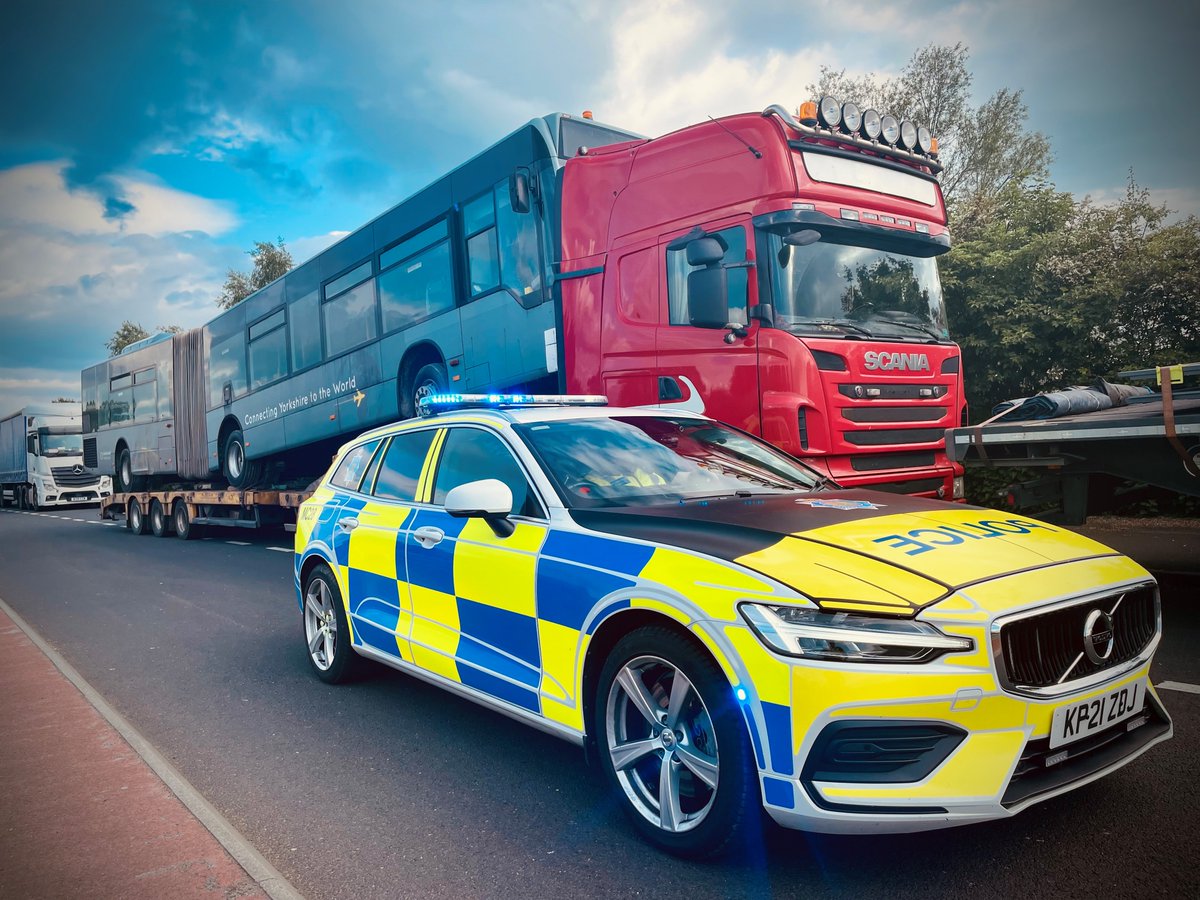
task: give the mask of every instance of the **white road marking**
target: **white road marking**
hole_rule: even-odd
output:
[[[1200,694],[1200,685],[1170,681],[1165,681],[1156,685],[1157,688],[1196,694]]]
[[[250,546],[249,542],[234,541],[230,540],[225,542],[228,544],[238,546]]]
[[[283,547],[278,547],[270,546],[265,549],[272,551],[288,553],[293,553],[295,548]]]

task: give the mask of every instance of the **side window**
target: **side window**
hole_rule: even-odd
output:
[[[249,363],[250,389],[253,390],[270,383],[287,374],[287,358],[286,313],[285,309],[280,309],[268,317],[251,325],[249,329]]]
[[[745,324],[747,320],[748,284],[749,268],[744,266],[729,268],[731,264],[746,263],[747,251],[746,230],[738,226],[711,233],[711,237],[717,238],[726,248],[723,263],[726,267],[728,290],[729,321]],[[687,275],[696,269],[687,262],[687,247],[677,250],[668,250],[666,258],[670,324],[675,325],[690,325],[690,315],[687,292]]]
[[[472,298],[498,286],[500,282],[495,210],[492,190],[463,206],[463,222],[467,253],[470,294]]]
[[[543,299],[540,256],[538,244],[538,216],[533,212],[518,214],[512,211],[507,178],[496,186],[495,193],[501,284],[513,292],[527,308],[538,305]]]
[[[450,247],[446,221],[443,220],[380,254],[380,273],[378,280],[383,321],[383,331],[387,333],[454,308],[454,298]]]
[[[484,479],[497,479],[509,486],[513,496],[513,514],[543,518],[545,514],[523,471],[510,451],[496,435],[476,428],[452,428],[443,444],[435,480],[434,504],[443,504],[449,490],[462,484]]]
[[[370,261],[339,277],[325,286],[325,302],[322,312],[327,358],[331,358],[377,337],[375,303],[375,284],[372,278]]]
[[[157,387],[154,368],[148,368],[134,373],[132,394],[133,404],[133,420],[139,422],[154,421],[157,417]]]
[[[132,375],[126,374],[114,377],[110,381],[110,394],[107,406],[109,411],[104,417],[105,423],[114,425],[133,420]]]
[[[330,480],[330,484],[336,487],[351,490],[357,490],[370,461],[380,441],[374,440],[358,446],[347,452]]]
[[[404,432],[394,436],[380,465],[373,492],[378,497],[412,502],[416,497],[418,483],[424,462],[436,431],[432,428],[418,431]]]
[[[291,372],[298,372],[319,362],[321,358],[321,333],[319,319],[319,293],[314,290],[292,303],[288,310],[288,320],[291,348]]]

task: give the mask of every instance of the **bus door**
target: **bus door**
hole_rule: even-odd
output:
[[[754,433],[759,432],[760,396],[757,350],[758,321],[749,319],[746,312],[758,301],[748,221],[739,224],[709,225],[700,231],[668,234],[660,241],[659,254],[665,268],[666,293],[660,300],[661,316],[657,334],[657,373],[658,405],[664,409],[679,408],[703,413]],[[691,295],[698,295],[706,280],[710,288],[723,273],[726,286],[726,322],[716,322],[717,312],[700,310]],[[740,326],[736,329],[725,328],[725,324]]]

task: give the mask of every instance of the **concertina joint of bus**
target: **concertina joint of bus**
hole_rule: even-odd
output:
[[[792,113],[780,106],[699,123],[653,139],[560,112],[533,120],[200,328],[174,335],[157,334],[82,372],[85,465],[115,478],[117,491],[143,490],[155,483],[225,479],[236,489],[287,476],[318,476],[338,444],[369,427],[414,414],[419,396],[445,390],[604,394],[615,405],[697,410],[761,436],[845,485],[948,498],[962,497],[961,469],[944,454],[944,429],[967,423],[959,348],[950,340],[935,257],[951,247],[935,141],[926,129],[825,97]]]

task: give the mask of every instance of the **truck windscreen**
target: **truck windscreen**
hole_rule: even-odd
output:
[[[841,236],[826,232],[818,242],[803,246],[787,244],[782,233],[769,230],[765,236],[769,250],[764,261],[771,280],[776,326],[800,334],[871,336],[890,340],[929,341],[950,340],[936,260],[840,241]]]
[[[56,434],[40,428],[39,433],[39,441],[40,455],[48,457],[75,456],[82,455],[82,436],[78,434]]]

